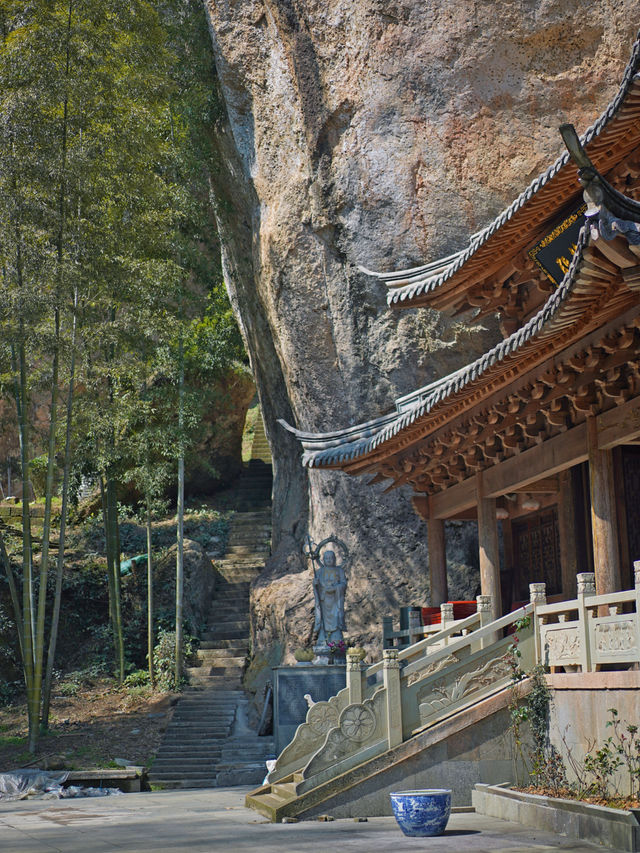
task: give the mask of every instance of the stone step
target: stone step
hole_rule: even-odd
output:
[[[237,621],[240,619],[246,619],[249,611],[249,603],[248,601],[242,606],[237,606],[233,607],[223,604],[214,603],[211,607],[208,620],[209,625],[221,621]]]
[[[193,773],[205,772],[210,773],[213,769],[217,769],[218,759],[216,758],[208,759],[199,757],[187,758],[164,759],[160,757],[154,761],[153,771],[155,775],[163,773],[172,774],[190,775]]]
[[[149,778],[151,782],[163,780],[166,781],[173,779],[182,779],[180,778],[195,780],[208,780],[212,779],[212,772],[215,768],[206,768],[200,771],[196,770],[191,770],[182,774],[173,769],[158,771],[152,770],[149,774]]]
[[[247,615],[243,619],[233,618],[220,620],[211,622],[203,633],[203,641],[206,642],[213,639],[218,639],[217,634],[221,631],[235,631],[235,635],[238,641],[243,641],[249,637],[249,621]],[[243,626],[238,628],[239,622]]]
[[[179,760],[183,758],[209,757],[218,759],[222,753],[223,745],[219,739],[211,739],[207,742],[203,741],[196,744],[181,746],[175,743],[167,743],[163,742],[158,752],[156,759]]]
[[[200,647],[199,652],[223,649],[231,651],[235,650],[239,652],[248,650],[249,640],[247,635],[246,639],[239,638],[219,638],[211,640],[202,640]]]
[[[212,676],[241,677],[244,667],[236,665],[231,666],[217,665],[205,665],[197,668],[198,672],[189,672],[189,676],[193,675],[198,678],[202,676]]]
[[[236,675],[243,674],[247,659],[246,656],[241,658],[218,658],[204,659],[200,661],[200,665],[188,668],[188,672],[189,676],[211,675],[223,674]],[[210,670],[214,669],[219,669],[224,668],[225,673],[214,672]]]
[[[221,719],[231,716],[232,718],[236,712],[236,704],[231,702],[227,704],[197,703],[190,703],[177,709],[173,717],[174,720],[180,720],[184,714],[216,715],[214,716]]]
[[[210,702],[215,705],[220,703],[231,702],[236,703],[243,695],[242,691],[232,687],[228,690],[213,690],[204,693],[200,690],[197,692],[192,692],[187,688],[183,694],[183,698],[179,701],[186,704],[189,702]]]
[[[159,779],[155,779],[150,775],[149,780],[155,789],[164,789],[168,790],[179,789],[206,789],[216,787],[216,776],[204,780],[198,779],[187,779],[175,778],[171,779],[165,778]]]
[[[211,606],[227,606],[231,607],[236,606],[246,606],[250,600],[250,593],[248,588],[246,592],[238,593],[229,593],[218,595],[212,599]]]
[[[243,692],[234,687],[227,690],[212,690],[208,693],[203,693],[199,690],[198,693],[192,693],[187,689],[182,695],[183,697],[178,704],[192,702],[200,702],[209,701],[215,704],[222,702],[236,702],[244,696]]]
[[[166,731],[164,741],[175,740],[176,738],[187,739],[196,737],[206,739],[213,739],[221,737],[228,737],[230,733],[231,723],[223,725],[209,725],[196,721],[190,721],[172,721],[170,728]]]
[[[269,546],[266,544],[262,547],[254,542],[247,543],[238,543],[229,545],[226,550],[225,555],[225,560],[229,560],[233,557],[261,556],[269,551]]]
[[[238,516],[233,522],[229,534],[229,538],[241,534],[250,535],[257,539],[263,536],[270,536],[272,529],[271,518],[245,519]]]
[[[237,700],[223,700],[216,702],[209,700],[201,702],[193,701],[184,704],[175,710],[174,718],[178,719],[177,715],[186,711],[211,714],[231,715],[235,714],[237,706]],[[192,694],[194,697],[198,694]]]
[[[223,662],[228,666],[236,665],[242,667],[246,661],[246,653],[239,655],[236,649],[224,649],[200,649],[197,654],[197,659],[204,665],[209,665],[213,662]]]
[[[239,614],[235,613],[228,614],[220,613],[217,619],[211,620],[207,630],[203,635],[204,636],[220,629],[227,630],[237,629],[245,633],[248,631],[249,623],[248,615],[245,613],[243,618],[238,618]]]
[[[219,639],[246,639],[248,642],[249,634],[249,624],[248,620],[241,621],[232,621],[220,624],[211,630],[206,631],[203,635],[203,641],[206,642]]]
[[[263,746],[259,744],[247,744],[242,746],[238,746],[233,748],[229,746],[228,739],[222,747],[222,758],[228,760],[236,757],[253,756],[258,757],[270,755],[274,753],[275,747],[273,743]]]
[[[266,766],[257,767],[237,768],[219,771],[216,778],[216,787],[222,787],[247,786],[254,786],[261,785],[267,773]]]
[[[239,688],[241,685],[241,678],[233,679],[227,676],[223,677],[217,676],[196,676],[195,683],[196,683],[208,689],[213,688],[218,686],[223,687],[231,685],[235,686]]]
[[[207,624],[207,630],[212,631],[228,622],[246,622],[249,608],[245,608],[236,610],[217,609],[213,609],[209,616],[209,620]]]
[[[165,737],[160,747],[159,753],[170,754],[181,752],[189,753],[194,752],[201,747],[206,754],[210,750],[221,752],[224,738],[210,738],[212,737],[198,739],[177,737]]]
[[[192,706],[182,709],[174,714],[172,722],[186,722],[191,721],[194,717],[198,719],[205,719],[210,722],[222,725],[228,721],[234,719],[236,712],[235,708],[223,708],[207,706]]]

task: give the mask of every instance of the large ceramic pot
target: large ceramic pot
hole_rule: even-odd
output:
[[[449,819],[451,808],[451,790],[441,789],[425,789],[421,790],[394,792],[390,793],[393,811],[397,822],[405,835],[415,837],[435,836],[443,833]]]

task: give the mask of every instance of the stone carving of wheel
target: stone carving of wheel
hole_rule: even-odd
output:
[[[340,719],[340,727],[342,732],[348,739],[359,742],[363,742],[374,733],[376,725],[376,719],[371,709],[366,706],[360,705],[350,705],[342,713]]]
[[[325,702],[318,702],[309,710],[307,720],[310,727],[316,735],[324,735],[329,729],[338,726],[338,713],[332,706]]]

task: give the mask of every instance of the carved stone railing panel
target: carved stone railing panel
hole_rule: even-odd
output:
[[[627,662],[640,660],[640,632],[638,631],[637,614],[622,614],[592,619],[592,635],[593,641],[592,662],[596,664],[618,662]]]
[[[544,625],[540,626],[542,657],[541,663],[548,667],[567,666],[579,666],[582,660],[581,645],[581,639],[578,622],[569,623],[561,620],[558,624]]]
[[[405,688],[403,692],[403,721],[405,725],[405,737],[409,737],[416,730],[435,723],[467,705],[475,703],[510,684],[513,676],[513,658],[509,649],[513,641],[513,637],[507,637],[485,648],[456,660],[457,654],[442,660],[444,664],[440,669],[436,668],[424,678],[413,680],[408,676],[405,680]],[[533,631],[531,627],[519,631],[520,641],[518,645],[522,655],[519,659],[522,666],[528,669],[533,665],[535,657]]]
[[[388,748],[387,731],[386,688],[382,687],[374,695],[372,699],[366,699],[361,703],[350,703],[341,711],[337,726],[329,730],[323,744],[311,758],[302,771],[304,781],[299,786],[299,790],[303,791],[352,768],[377,754],[381,754]]]
[[[278,756],[275,767],[269,774],[268,779],[270,783],[276,782],[295,771],[299,771],[322,746],[329,731],[337,725],[342,711],[349,703],[349,688],[345,688],[327,701],[316,702],[308,710],[305,722],[298,727],[292,740]]]
[[[615,664],[624,668],[640,664],[640,573],[635,572],[635,589],[600,595],[595,595],[594,574],[584,573],[578,575],[578,595],[576,599],[542,606],[536,609],[536,624],[541,652],[541,662],[546,666],[574,671],[578,668],[586,672],[601,664]]]

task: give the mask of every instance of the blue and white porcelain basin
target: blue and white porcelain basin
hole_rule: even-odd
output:
[[[425,789],[394,792],[389,793],[395,818],[405,836],[418,837],[435,836],[443,833],[449,819],[451,808],[451,790],[445,789]]]

